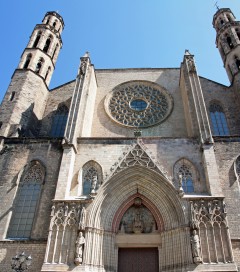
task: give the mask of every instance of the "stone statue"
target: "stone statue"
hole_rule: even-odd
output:
[[[96,190],[98,179],[97,175],[94,175],[92,178],[91,190],[91,194],[97,193],[96,192]]]
[[[178,192],[180,197],[183,197],[184,195],[184,191],[182,186],[183,182],[183,178],[182,174],[179,174],[178,176],[179,188]]]
[[[194,259],[194,263],[201,263],[200,250],[200,242],[199,237],[196,230],[193,230],[193,234],[191,238],[192,250],[193,257]]]
[[[77,239],[75,243],[76,244],[75,251],[75,259],[74,261],[76,265],[78,265],[82,264],[83,258],[83,253],[85,241],[85,239],[82,232],[79,232],[78,238]]]
[[[135,214],[133,225],[133,232],[136,233],[142,233],[143,231],[143,221],[142,223],[140,212],[138,208]]]

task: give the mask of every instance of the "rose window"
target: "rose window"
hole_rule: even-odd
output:
[[[116,122],[122,125],[130,127],[147,127],[155,125],[160,123],[166,119],[170,114],[172,110],[173,102],[172,98],[165,89],[158,85],[154,83],[143,81],[133,81],[131,82],[124,83],[113,89],[113,91],[105,98],[105,107],[106,111],[111,118]]]

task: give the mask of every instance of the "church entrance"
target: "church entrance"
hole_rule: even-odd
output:
[[[118,272],[158,272],[159,270],[158,255],[158,248],[119,248],[118,261]]]

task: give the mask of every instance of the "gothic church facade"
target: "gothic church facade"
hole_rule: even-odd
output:
[[[0,188],[0,272],[10,271],[11,258],[22,251],[32,255],[33,263],[29,271],[56,272],[63,271],[122,272],[239,271],[240,263],[240,190],[239,186],[240,166],[240,121],[239,117],[240,81],[240,22],[236,20],[231,10],[225,7],[217,11],[213,18],[213,26],[216,31],[216,42],[231,84],[229,87],[199,76],[193,55],[186,50],[180,68],[116,69],[96,69],[92,64],[88,52],[82,57],[76,79],[52,90],[48,88],[62,44],[61,33],[64,28],[63,18],[57,12],[48,12],[41,23],[35,27],[0,107]]]

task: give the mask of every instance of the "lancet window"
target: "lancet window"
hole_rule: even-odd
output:
[[[39,161],[32,161],[26,168],[23,172],[22,177],[19,183],[17,192],[13,207],[13,212],[11,220],[8,231],[7,237],[10,239],[28,239],[31,237],[31,233],[34,219],[38,203],[40,196],[41,188],[43,184],[45,172],[44,168]]]
[[[48,53],[49,48],[52,40],[52,36],[49,36],[47,40],[46,41],[45,45],[43,49],[44,52]]]
[[[68,110],[67,106],[63,105],[59,106],[56,112],[53,117],[52,127],[51,134],[52,137],[63,137],[64,135],[66,125],[68,116]]]
[[[32,54],[28,54],[26,58],[26,60],[24,64],[23,69],[27,69],[31,60],[32,56]]]
[[[33,45],[33,48],[36,48],[38,44],[41,37],[41,34],[43,33],[39,32],[38,33]]]
[[[84,165],[82,173],[83,191],[83,195],[86,195],[95,194],[99,188],[102,182],[102,175],[101,166],[95,162],[93,161],[91,161]]]
[[[184,189],[182,190],[186,193],[193,193],[196,191],[196,187],[198,179],[199,179],[198,174],[194,166],[190,161],[185,158],[182,158],[175,163],[174,168],[174,173],[175,185],[177,189]]]
[[[213,135],[218,136],[222,136],[229,135],[229,129],[228,129],[226,117],[222,107],[218,104],[216,103],[214,103],[210,105],[210,115],[213,128]]]

